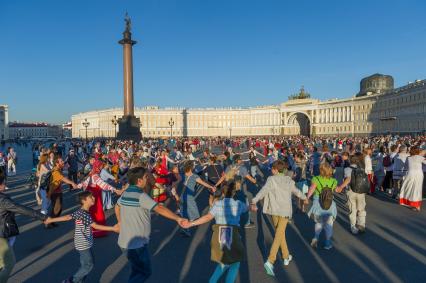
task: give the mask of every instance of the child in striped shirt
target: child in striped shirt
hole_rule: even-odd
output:
[[[63,283],[72,283],[83,282],[94,266],[94,258],[92,249],[93,243],[93,239],[92,228],[103,231],[111,231],[119,233],[119,225],[109,226],[100,225],[94,222],[91,217],[89,211],[90,207],[94,205],[95,199],[90,191],[84,191],[78,194],[78,198],[81,208],[69,215],[55,218],[48,218],[44,223],[49,224],[55,222],[60,222],[74,220],[75,222],[75,228],[74,239],[75,249],[79,252],[81,265],[78,271],[71,277],[63,281]]]

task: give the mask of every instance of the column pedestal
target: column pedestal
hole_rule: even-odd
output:
[[[143,138],[142,137],[139,126],[140,124],[140,119],[133,116],[127,115],[129,116],[124,116],[118,120],[118,124],[119,130],[117,134],[117,139],[122,140],[128,140],[139,141]]]

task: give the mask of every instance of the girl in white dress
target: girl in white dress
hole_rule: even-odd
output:
[[[413,147],[410,151],[410,155],[407,159],[406,165],[408,168],[408,172],[403,183],[400,194],[400,199],[399,201],[401,205],[405,205],[411,207],[416,211],[420,211],[420,209],[422,202],[422,198],[423,174],[422,165],[426,163],[424,155],[424,150],[422,153],[418,147]]]

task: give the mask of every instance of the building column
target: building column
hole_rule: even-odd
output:
[[[338,107],[337,111],[338,117],[338,122],[342,122],[342,121],[341,117],[342,119],[341,115],[342,113],[341,109],[343,108],[339,107]]]
[[[342,107],[342,122],[346,122],[346,107]]]
[[[352,129],[351,130],[352,136],[354,136],[355,128],[354,115],[353,110],[353,106],[352,104],[349,108],[350,112],[350,116],[352,127],[351,125]]]

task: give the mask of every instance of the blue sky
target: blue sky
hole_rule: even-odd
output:
[[[134,80],[135,102],[137,106],[149,105],[199,107],[234,106],[250,106],[282,103],[290,95],[297,92],[301,85],[315,98],[324,99],[350,97],[358,91],[360,78],[378,72],[394,76],[396,87],[426,76],[426,1],[398,1],[394,0],[370,1],[307,0],[297,1],[204,0],[84,1],[14,1],[0,0],[0,104],[9,104],[11,120],[61,122],[69,120],[72,114],[89,110],[122,106],[122,47],[117,43],[124,28],[124,16],[126,9],[133,20],[133,38],[139,42],[134,47]]]

